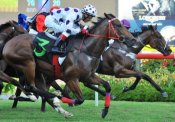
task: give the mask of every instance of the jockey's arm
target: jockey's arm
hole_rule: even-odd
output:
[[[66,20],[65,21],[66,26],[66,30],[69,30],[71,35],[75,35],[81,32],[80,26],[77,24],[75,24],[75,21],[77,16],[74,16],[70,15],[72,16],[67,16]]]
[[[63,32],[65,30],[60,24],[59,26],[59,22],[51,15],[48,15],[45,20],[45,25],[47,28],[51,28],[54,32],[54,33]]]

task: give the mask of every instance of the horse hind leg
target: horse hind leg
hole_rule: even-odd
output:
[[[123,89],[123,93],[133,90],[134,90],[140,81],[142,79],[140,77],[136,77],[136,79],[133,84],[128,87],[126,85]]]
[[[153,80],[151,77],[141,72],[135,72],[134,70],[135,73],[131,75],[130,73],[131,78],[132,76],[136,77],[136,79],[134,83],[129,87],[124,89],[125,92],[130,90],[134,90],[140,81],[142,79],[143,79],[150,83],[156,90],[160,92],[163,97],[168,97],[168,94],[154,81]]]
[[[152,80],[152,78],[145,74],[141,72],[134,71],[132,70],[124,69],[119,73],[121,74],[117,74],[116,77],[124,78],[129,77],[136,77],[136,79],[134,83],[129,87],[126,87],[124,90],[125,92],[130,90],[134,90],[137,86],[141,79],[143,79],[149,82],[155,89],[161,93],[163,97],[168,97],[168,95],[165,91],[161,89],[161,87]]]
[[[156,90],[160,92],[163,97],[168,97],[168,95],[156,82],[149,76],[145,74],[143,74],[143,79],[149,82]]]

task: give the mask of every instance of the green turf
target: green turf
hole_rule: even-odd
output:
[[[40,112],[40,100],[39,102],[31,103],[21,102],[18,107],[18,108],[13,110],[10,108],[12,104],[12,101],[10,101],[0,100],[0,122],[70,122],[102,122],[154,122],[175,122],[175,103],[168,103],[156,102],[152,103],[144,102],[116,102],[116,101],[111,103],[111,107],[107,116],[105,119],[102,119],[100,115],[101,111],[103,107],[103,101],[100,101],[100,103],[98,107],[94,107],[94,101],[85,101],[82,105],[74,107],[68,107],[67,105],[63,105],[64,108],[70,112],[71,112],[75,115],[72,118],[66,119],[60,114],[54,111],[51,107],[47,105],[47,109],[45,113]]]

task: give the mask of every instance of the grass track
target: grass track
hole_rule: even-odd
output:
[[[107,116],[105,119],[102,119],[100,115],[101,111],[103,107],[103,101],[100,101],[98,108],[94,106],[94,101],[90,101],[86,100],[85,103],[79,106],[73,107],[68,107],[67,105],[63,105],[64,108],[70,112],[71,112],[75,115],[72,118],[66,119],[60,114],[56,113],[51,107],[47,105],[47,109],[45,113],[40,112],[40,101],[34,103],[28,102],[29,103],[23,102],[20,103],[17,109],[11,110],[12,101],[2,100],[0,100],[0,122],[59,122],[111,122],[175,122],[175,103],[171,103],[153,102],[154,103],[146,102],[132,102],[118,101],[114,101],[111,103],[111,107]]]

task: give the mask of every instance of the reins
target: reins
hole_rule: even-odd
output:
[[[108,21],[108,23],[109,27],[108,25],[108,36],[96,34],[88,33],[87,36],[95,37],[100,38],[106,38],[110,39],[119,40],[120,37],[118,33],[113,26],[112,21],[113,21],[117,18],[114,18]],[[84,38],[83,36],[82,42],[81,42],[79,51],[80,51],[83,45],[84,39]],[[112,31],[115,36],[116,37],[112,36],[110,35],[112,35],[111,31],[112,29]]]
[[[114,18],[108,21],[109,26],[108,29],[108,36],[95,34],[89,33],[86,35],[99,38],[106,38],[110,39],[119,40],[120,37],[118,33],[114,28],[112,22],[113,21],[117,18]],[[110,30],[113,30],[111,31],[115,34],[113,35],[117,35],[114,37],[110,35],[112,35]]]

